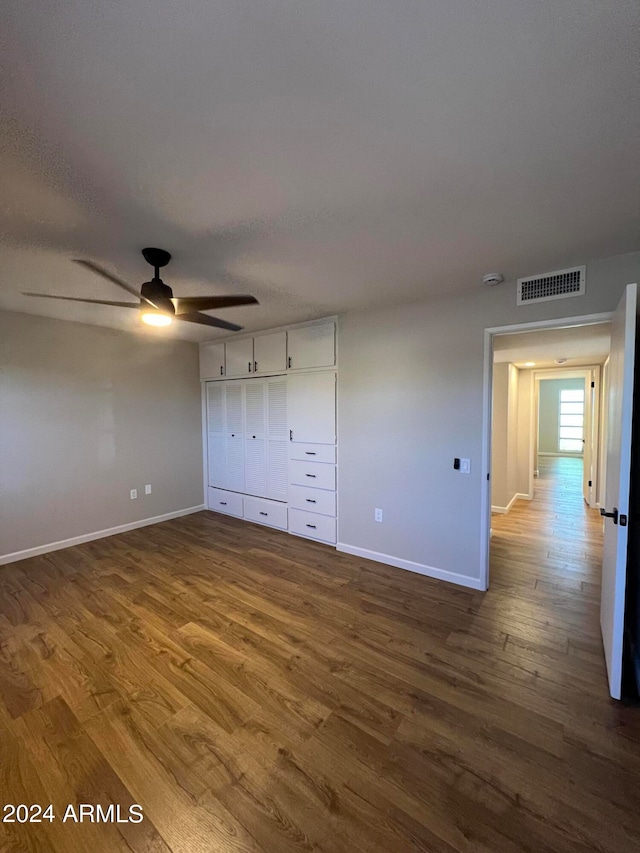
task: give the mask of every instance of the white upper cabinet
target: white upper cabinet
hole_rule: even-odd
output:
[[[284,372],[286,369],[286,348],[287,344],[286,333],[285,331],[258,336],[253,339],[254,349],[254,372],[262,374],[267,373]]]
[[[288,374],[287,379],[287,401],[288,417],[291,441],[333,445],[336,441],[336,372],[318,372],[303,374]]]
[[[287,352],[288,357],[287,366],[292,369],[305,369],[317,367],[327,367],[335,365],[335,325],[332,321],[289,330]]]
[[[241,376],[245,376],[253,372],[253,338],[225,341],[226,373],[226,377]]]
[[[202,380],[219,378],[220,376],[224,376],[224,367],[225,345],[222,343],[208,343],[200,345],[200,377]]]

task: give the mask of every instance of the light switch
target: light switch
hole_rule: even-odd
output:
[[[469,474],[471,466],[470,463],[470,459],[466,458],[460,458],[460,472],[464,474]]]

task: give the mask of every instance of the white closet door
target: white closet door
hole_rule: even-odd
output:
[[[244,442],[243,394],[242,382],[230,382],[225,384],[226,444],[226,488],[235,491],[244,491],[245,487]]]
[[[267,403],[267,497],[277,500],[287,501],[288,488],[288,431],[287,408],[287,377],[283,376],[265,380]]]
[[[224,487],[226,482],[225,420],[224,391],[223,383],[217,382],[211,382],[206,385],[207,424],[208,484],[213,487]]]
[[[265,445],[265,389],[264,380],[243,382],[245,398],[245,489],[247,493],[259,496],[266,496],[267,490],[267,471]]]
[[[287,388],[289,423],[292,441],[321,444],[335,444],[336,438],[336,376],[334,372],[320,372],[316,373],[289,374]]]

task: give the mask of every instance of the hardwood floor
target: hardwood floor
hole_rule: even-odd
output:
[[[284,534],[205,512],[4,567],[0,572],[0,779],[4,803],[53,804],[57,820],[38,824],[0,824],[1,851],[160,851],[369,852],[433,851],[625,853],[640,847],[640,711],[609,700],[598,627],[601,520],[572,491],[567,470],[561,478],[544,469],[533,502],[519,502],[508,516],[494,516],[490,592],[482,594],[355,558]],[[120,804],[123,818],[134,802],[144,806],[143,823],[62,823],[67,803]]]

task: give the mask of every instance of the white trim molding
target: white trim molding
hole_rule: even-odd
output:
[[[491,513],[504,514],[508,513],[511,509],[514,503],[518,500],[527,500],[531,501],[534,497],[532,495],[521,493],[516,493],[509,502],[506,506],[499,506],[491,505]]]
[[[129,531],[198,512],[206,509],[205,503],[197,506],[190,507],[153,517],[147,518],[75,537],[46,544],[0,556],[0,565],[11,563],[103,538]]]
[[[430,577],[476,590],[483,590],[481,579],[474,578],[453,572],[402,559],[389,555],[342,543],[337,543],[336,550],[342,552]]]

